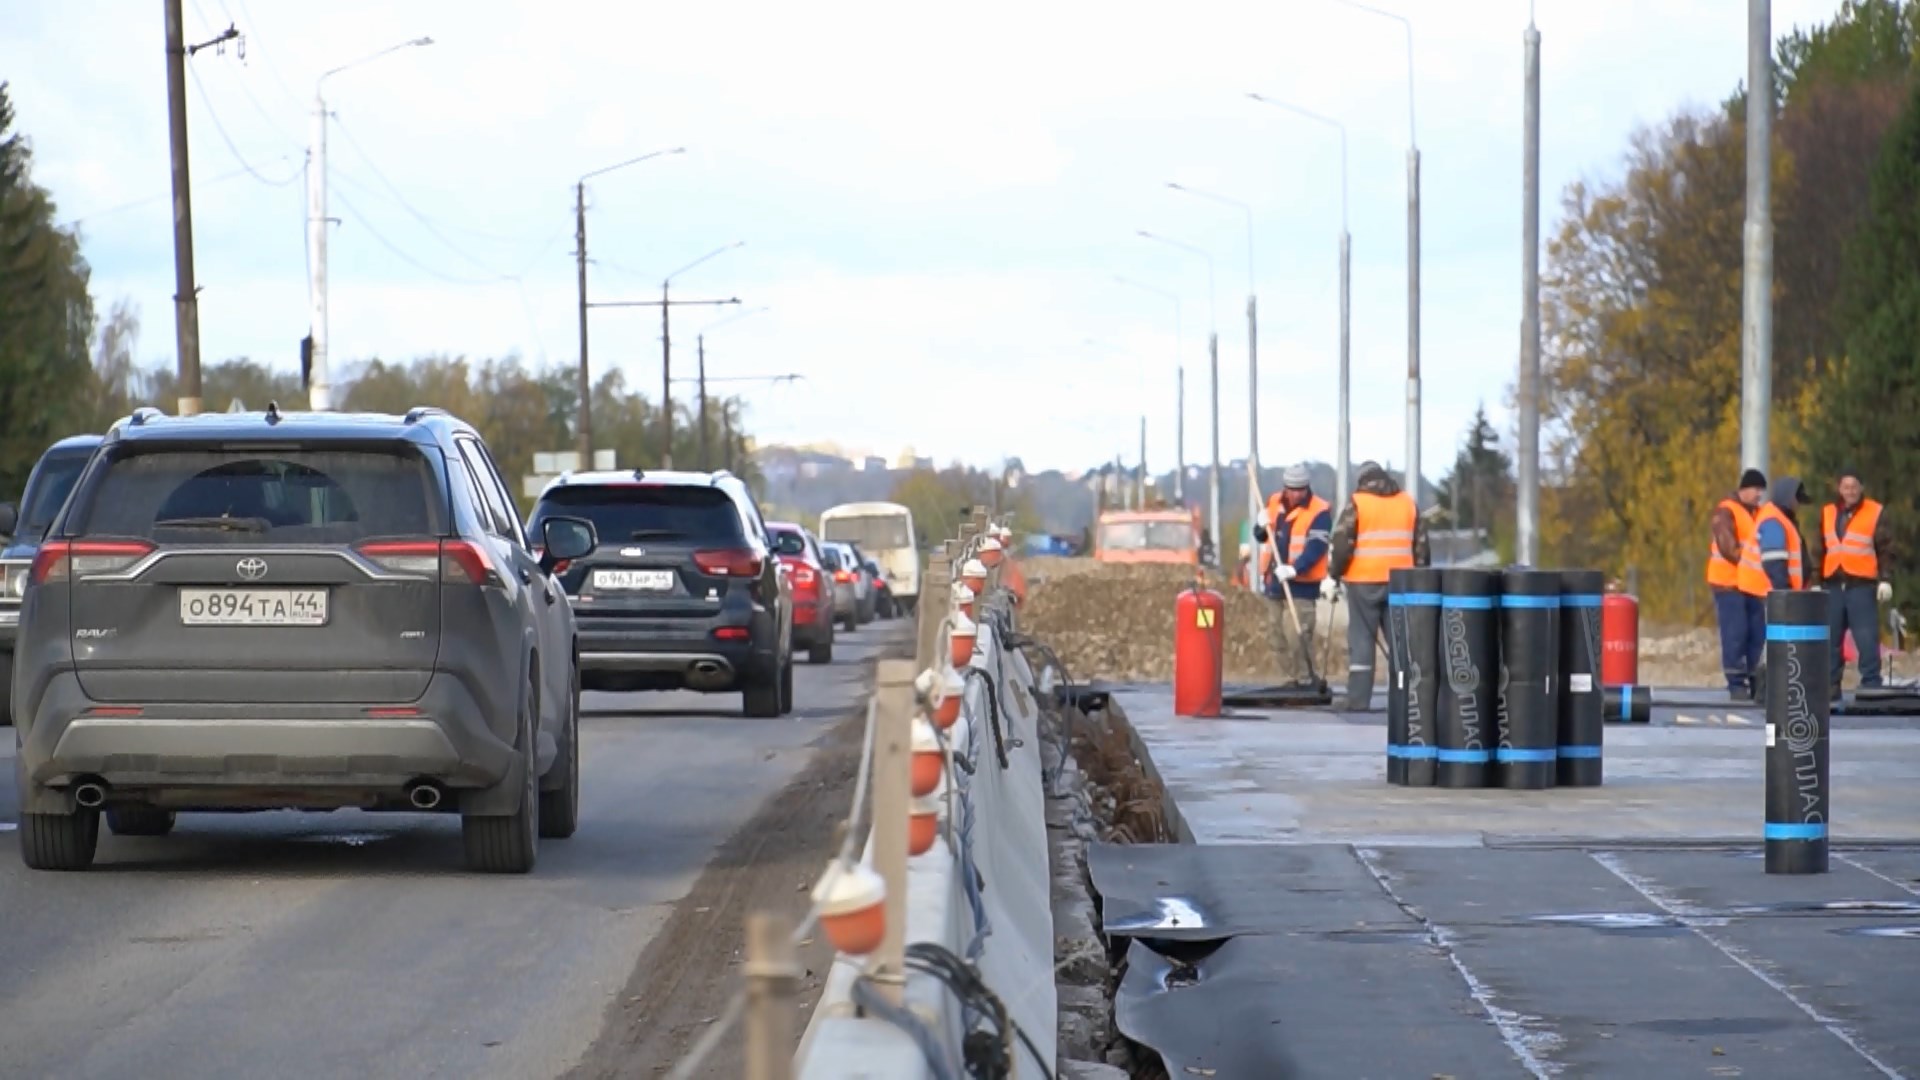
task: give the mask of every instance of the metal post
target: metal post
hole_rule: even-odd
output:
[[[179,391],[178,411],[182,415],[196,415],[201,409],[201,383],[196,288],[194,270],[185,81],[186,50],[181,0],[165,0],[165,32],[174,226],[176,342]]]
[[[593,461],[592,446],[591,397],[592,391],[589,364],[586,231],[584,209],[584,180],[576,184],[576,245],[578,297],[579,349],[577,387],[579,396],[576,441],[582,469],[591,469]]]
[[[895,1005],[902,1003],[904,992],[904,949],[906,941],[908,832],[911,797],[910,762],[915,667],[910,660],[888,660],[880,662],[876,682],[876,706],[872,769],[873,796],[872,864],[885,883],[885,929],[882,943],[869,962],[868,971],[882,996]]]
[[[1770,0],[1749,0],[1749,57],[1746,141],[1746,206],[1744,230],[1742,368],[1742,460],[1745,466],[1768,472],[1770,436],[1772,323],[1771,302],[1773,232],[1770,212],[1771,118],[1773,103]]]
[[[663,362],[661,407],[662,411],[662,446],[661,469],[672,469],[672,444],[673,422],[671,389],[670,328],[670,304],[668,298],[668,283],[663,280],[661,305],[662,319],[662,348]]]
[[[1218,333],[1209,333],[1209,352],[1211,375],[1212,454],[1209,480],[1210,526],[1217,563],[1222,549],[1221,518],[1219,392]]]
[[[1140,506],[1144,508],[1147,504],[1148,478],[1147,455],[1147,417],[1143,414],[1140,419],[1140,450],[1139,465],[1138,498]]]
[[[1523,197],[1523,325],[1518,385],[1519,423],[1518,438],[1517,555],[1520,565],[1533,566],[1538,564],[1540,308],[1539,295],[1540,34],[1530,21],[1525,33],[1525,73]]]
[[[1420,291],[1420,158],[1418,149],[1409,149],[1408,157],[1408,339],[1406,488],[1418,508],[1422,498],[1421,459]]]
[[[1257,304],[1256,295],[1250,291],[1247,300],[1249,381],[1248,386],[1249,420],[1249,458],[1255,477],[1259,476],[1260,460],[1259,447],[1257,333]],[[1250,486],[1248,495],[1249,503],[1249,521],[1258,515],[1254,492]]]
[[[1185,468],[1184,445],[1184,366],[1177,368],[1176,422],[1176,470],[1174,482],[1174,496],[1176,501],[1184,507],[1184,478]]]
[[[1350,236],[1343,227],[1339,247],[1340,280],[1339,289],[1339,313],[1340,317],[1336,480],[1337,494],[1336,506],[1343,506],[1350,494],[1351,444],[1350,417],[1350,287],[1351,283]]]
[[[704,360],[704,333],[697,336],[698,370],[698,380],[699,468],[703,471],[711,471],[709,452],[707,394]]]
[[[747,1080],[790,1080],[793,1074],[793,1027],[797,1014],[796,1004],[802,971],[796,960],[789,920],[781,914],[755,913],[748,916],[746,928],[746,955],[743,973],[746,982],[747,1002],[745,1017],[745,1073]]]

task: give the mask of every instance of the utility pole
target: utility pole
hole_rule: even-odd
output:
[[[1744,466],[1768,472],[1770,439],[1772,321],[1771,302],[1773,232],[1770,209],[1771,115],[1773,104],[1770,0],[1748,0],[1749,59],[1746,138],[1746,202],[1744,222],[1741,451]]]
[[[1176,427],[1177,458],[1174,485],[1174,499],[1185,508],[1184,485],[1185,461],[1184,452],[1184,366],[1177,368]]]
[[[200,351],[191,210],[191,193],[184,65],[191,52],[240,37],[232,26],[216,37],[190,49],[185,43],[181,0],[164,0],[171,176],[174,215],[175,299],[178,393],[178,414],[191,416],[201,412],[202,398]]]
[[[1344,507],[1351,493],[1350,476],[1352,457],[1351,448],[1350,405],[1350,317],[1351,253],[1350,236],[1343,221],[1339,245],[1340,283],[1339,288],[1339,313],[1340,317],[1338,395],[1336,485],[1338,489],[1337,507]]]
[[[1250,282],[1250,290],[1247,300],[1248,342],[1248,393],[1250,442],[1249,447],[1249,460],[1257,478],[1260,466],[1258,412],[1257,315],[1257,301]],[[1254,492],[1250,486],[1248,496],[1250,512],[1249,521],[1257,517],[1258,509],[1254,504]]]
[[[579,347],[577,381],[578,409],[576,448],[583,469],[591,469],[593,465],[593,450],[588,332],[587,257],[584,180],[576,183],[576,250],[578,293],[578,321]]]
[[[1408,205],[1408,364],[1407,387],[1407,446],[1406,487],[1418,509],[1422,498],[1421,460],[1420,293],[1420,156],[1416,146],[1408,151],[1409,200]]]
[[[1147,417],[1143,414],[1140,419],[1140,427],[1139,438],[1140,442],[1139,473],[1139,502],[1142,507],[1147,506],[1148,476],[1147,453],[1146,445],[1147,441]]]
[[[671,373],[670,302],[668,298],[669,283],[663,280],[661,301],[663,366],[662,371],[662,422],[663,426],[661,460],[661,468],[672,469],[672,447],[673,421],[671,387]]]
[[[1518,563],[1527,566],[1538,565],[1539,463],[1539,373],[1541,340],[1539,299],[1540,35],[1531,20],[1524,34],[1525,74],[1523,194],[1523,324],[1518,385],[1519,395],[1517,533]]]
[[[1218,339],[1216,332],[1209,335],[1209,349],[1212,390],[1212,461],[1209,480],[1210,526],[1217,562],[1222,549],[1221,524],[1219,390]]]

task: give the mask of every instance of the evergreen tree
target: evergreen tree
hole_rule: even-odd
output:
[[[1844,288],[1848,355],[1824,397],[1821,426],[1814,432],[1812,449],[1823,478],[1842,466],[1856,468],[1870,492],[1888,506],[1887,524],[1897,562],[1881,572],[1898,580],[1920,566],[1920,434],[1920,218],[1920,87],[1915,88],[1900,119],[1884,139],[1872,174],[1869,212],[1849,246]]]
[[[6,83],[0,81],[0,494],[0,499],[17,495],[34,463],[50,443],[81,428],[93,378],[89,347],[94,321],[87,264],[81,256],[78,235],[56,226],[54,202],[31,178],[31,146],[16,130]]]
[[[1455,461],[1443,480],[1439,501],[1458,528],[1491,530],[1509,514],[1516,492],[1511,458],[1500,446],[1500,437],[1488,419],[1482,402],[1469,426],[1465,444],[1458,452]]]

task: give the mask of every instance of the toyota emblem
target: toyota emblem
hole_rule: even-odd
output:
[[[256,557],[247,557],[238,561],[236,565],[236,571],[241,578],[250,581],[257,581],[263,578],[268,570],[268,565],[264,560]]]
[[[619,550],[622,557],[633,558],[643,557],[646,553],[645,549],[641,547],[624,547]]]

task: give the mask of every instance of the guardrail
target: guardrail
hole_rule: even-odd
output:
[[[882,661],[868,713],[866,739],[843,844],[814,889],[812,910],[797,928],[760,912],[748,917],[745,985],[668,1080],[690,1076],[744,1016],[747,1080],[839,1080],[862,1078],[958,1080],[968,1075],[1053,1076],[1057,1026],[1049,868],[1035,675],[1014,643],[1017,579],[1007,582],[1010,531],[980,512],[932,558],[919,593],[916,659]],[[793,949],[817,925],[838,950],[798,1052],[788,1059],[799,981]]]

